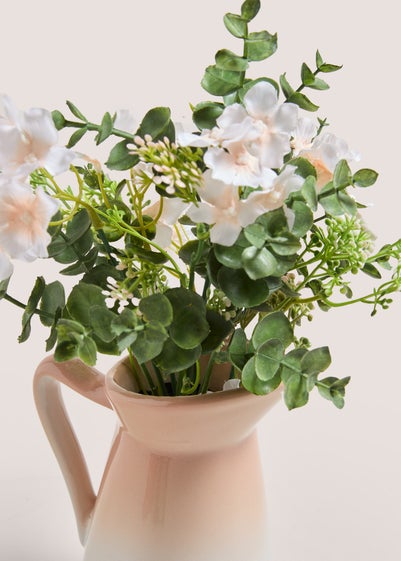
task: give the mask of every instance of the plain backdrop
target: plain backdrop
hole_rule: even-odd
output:
[[[397,295],[391,309],[370,319],[370,307],[358,306],[320,313],[303,330],[315,346],[330,345],[333,359],[330,374],[352,377],[343,411],[314,394],[307,407],[289,413],[281,403],[261,422],[260,435],[269,512],[270,561],[396,561],[400,559],[401,491],[400,414],[401,376],[399,360],[400,340],[401,295]],[[160,105],[171,106],[175,121],[190,123],[190,104],[211,98],[200,86],[200,78],[217,50],[224,47],[241,52],[242,44],[226,32],[222,20],[224,12],[239,12],[240,0],[162,1],[145,2],[122,0],[103,3],[87,0],[2,3],[2,30],[0,35],[1,91],[10,95],[21,109],[36,106],[63,110],[66,98],[74,101],[94,121],[105,112],[127,107],[140,119],[149,108]],[[302,61],[312,65],[317,47],[327,62],[345,65],[340,73],[327,75],[331,90],[311,96],[321,105],[319,116],[328,118],[332,130],[362,154],[361,167],[372,167],[381,173],[377,186],[360,194],[370,206],[364,218],[377,237],[377,247],[401,236],[400,213],[400,147],[398,5],[390,0],[368,4],[360,0],[328,2],[313,0],[278,2],[265,0],[251,30],[278,32],[279,50],[271,59],[253,65],[249,75],[276,78],[285,71],[291,82],[298,85]],[[45,330],[36,322],[29,342],[18,345],[21,311],[6,302],[0,302],[1,331],[0,442],[0,559],[7,561],[81,561],[82,555],[70,501],[58,467],[36,416],[31,390],[33,371],[44,355]],[[66,397],[96,485],[100,479],[114,429],[113,414],[66,391]],[[55,268],[45,261],[17,265],[11,288],[13,294],[25,300],[38,274],[51,281]],[[116,359],[101,359],[97,367],[105,371]],[[369,288],[370,280],[355,281],[357,289]],[[233,528],[233,539],[240,539],[241,528]]]

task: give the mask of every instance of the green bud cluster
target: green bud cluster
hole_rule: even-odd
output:
[[[168,195],[175,195],[189,202],[194,202],[196,199],[196,188],[202,183],[202,171],[197,163],[202,159],[202,150],[179,146],[166,137],[158,141],[153,141],[150,135],[145,135],[144,139],[136,135],[135,142],[136,147],[133,151],[139,158],[141,162],[152,164],[153,180],[159,190]]]

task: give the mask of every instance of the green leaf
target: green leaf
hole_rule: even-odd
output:
[[[88,131],[87,127],[83,127],[75,131],[71,136],[67,144],[66,145],[67,148],[71,148],[77,144],[81,139]]]
[[[237,90],[242,84],[242,73],[234,71],[223,70],[213,65],[206,68],[201,84],[204,89],[213,95],[220,96],[225,96]]]
[[[260,61],[270,57],[272,55],[273,55],[277,48],[277,34],[272,35],[265,31],[257,32],[250,33],[245,40],[245,44],[247,55],[247,59],[251,61]]]
[[[216,66],[223,70],[229,70],[239,72],[244,72],[248,68],[249,64],[247,60],[237,55],[231,51],[226,49],[222,49],[217,52],[215,56]]]
[[[219,118],[222,113],[224,109],[224,104],[213,102],[201,102],[194,108],[192,117],[195,124],[200,130],[205,129],[212,129],[216,124],[217,119]]]
[[[295,236],[300,238],[304,236],[309,231],[313,224],[313,213],[307,205],[301,201],[294,201],[291,205],[290,209],[294,212],[295,218],[294,223],[291,231]]]
[[[348,163],[345,159],[341,159],[337,164],[334,171],[333,180],[334,188],[341,189],[351,185],[352,181],[352,175],[351,170]]]
[[[310,84],[308,87],[313,89],[322,91],[327,90],[330,88],[329,84],[325,81],[319,78],[315,77],[313,84]]]
[[[303,357],[307,352],[307,350],[303,348],[297,348],[299,349],[294,349],[287,353],[283,359],[281,364],[282,368],[281,373],[281,379],[285,385],[293,374],[297,374],[301,375],[302,371],[301,362]]]
[[[310,161],[302,157],[298,157],[291,160],[290,159],[289,166],[295,166],[297,174],[306,179],[310,177],[312,178],[316,178],[316,169]]]
[[[219,263],[223,265],[232,269],[242,269],[242,255],[245,247],[249,247],[245,239],[245,243],[239,238],[234,245],[230,246],[224,246],[217,244],[214,245],[214,254]]]
[[[240,16],[231,13],[227,13],[224,17],[224,23],[228,31],[234,36],[238,38],[245,38],[247,35],[248,26],[247,25],[247,20]]]
[[[256,326],[252,335],[252,343],[256,349],[269,340],[274,339],[279,339],[285,348],[289,346],[292,342],[294,337],[291,325],[287,317],[281,312],[274,312],[265,316]]]
[[[64,308],[65,304],[65,293],[63,285],[59,281],[55,281],[45,286],[42,295],[40,305],[40,311],[44,313],[40,315],[40,319],[43,325],[50,327],[53,325],[57,310]]]
[[[281,381],[280,372],[277,373],[274,377],[267,381],[263,381],[257,376],[255,366],[255,357],[251,357],[245,365],[242,371],[241,383],[246,390],[257,395],[265,395],[270,393],[274,390],[280,385]]]
[[[301,247],[300,243],[296,236],[289,232],[285,232],[280,236],[278,236],[271,241],[270,241],[269,245],[274,252],[280,256],[286,257],[287,256],[294,256]],[[277,277],[280,273],[277,269]]]
[[[84,283],[81,282],[73,288],[68,298],[66,307],[69,314],[72,319],[77,321],[86,327],[90,328],[92,322],[90,308],[96,306],[100,306],[107,309],[105,302],[105,297],[102,293],[102,289],[97,286]]]
[[[78,346],[78,357],[86,364],[92,366],[96,364],[97,350],[96,344],[92,338],[88,336],[84,336]]]
[[[309,100],[309,98],[300,92],[294,92],[294,93],[290,95],[287,99],[287,101],[293,103],[297,105],[302,109],[312,112],[316,111],[320,108],[318,107],[320,106],[316,105]]]
[[[247,21],[248,22],[255,18],[260,9],[260,0],[245,0],[241,7],[241,17]]]
[[[340,379],[333,377],[328,377],[317,382],[318,392],[326,399],[332,401],[335,406],[340,409],[344,408],[344,404],[345,386],[350,382],[350,377],[346,377],[342,379]]]
[[[306,179],[301,189],[301,192],[305,200],[309,207],[312,211],[316,211],[317,209],[318,200],[316,186],[316,180],[314,176],[310,175]]]
[[[319,69],[322,64],[324,64],[323,58],[322,57],[318,49],[316,52],[316,67]]]
[[[213,310],[207,310],[206,315],[206,319],[209,325],[209,333],[205,339],[201,342],[202,349],[202,353],[209,353],[217,349],[232,331],[233,329],[233,323],[224,319],[221,314],[218,313]]]
[[[184,349],[178,346],[170,339],[168,339],[165,344],[161,353],[154,361],[161,371],[166,374],[177,373],[190,367],[198,360],[201,354],[201,347],[200,345],[192,349]]]
[[[342,65],[338,65],[323,63],[324,64],[320,65],[319,70],[324,73],[329,73],[337,71],[341,69],[342,67]]]
[[[171,122],[171,112],[169,108],[165,107],[157,107],[148,111],[142,121],[136,133],[137,136],[144,137],[147,133],[151,136],[153,140],[157,140],[169,135],[169,133]],[[169,137],[171,141],[175,139]]]
[[[174,288],[166,291],[165,295],[171,303],[173,311],[173,320],[169,328],[169,334],[173,342],[180,347],[184,349],[192,349],[196,347],[208,336],[210,329],[209,325],[206,319],[206,307],[204,301],[201,296],[190,290],[182,288]]]
[[[242,265],[247,274],[252,280],[256,280],[271,276],[278,276],[277,264],[277,260],[273,254],[266,248],[259,249],[251,246],[245,249],[242,254]]]
[[[22,317],[22,330],[18,340],[20,343],[25,342],[29,338],[31,331],[31,320],[33,315],[34,315],[46,285],[43,277],[37,277],[34,287],[30,295],[24,311]]]
[[[381,279],[382,277],[381,273],[379,271],[373,264],[369,263],[365,263],[361,270],[362,271],[369,276],[376,279]]]
[[[291,87],[286,77],[285,73],[281,75],[279,79],[281,88],[287,100],[292,96],[295,92],[294,88]]]
[[[120,171],[129,169],[133,167],[138,163],[139,159],[137,155],[131,154],[127,146],[129,142],[128,140],[123,140],[116,144],[110,153],[107,161],[106,166],[111,170],[120,170]]]
[[[264,246],[267,239],[267,235],[262,225],[258,223],[247,225],[243,232],[246,239],[256,248],[260,249]]]
[[[173,320],[173,308],[168,298],[162,294],[154,294],[142,299],[139,304],[139,310],[143,313],[145,321],[155,321],[166,327],[170,325]]]
[[[378,174],[375,170],[365,168],[357,171],[354,175],[352,179],[353,184],[358,187],[368,187],[374,184],[378,178]]]
[[[66,101],[66,103],[72,114],[79,119],[83,121],[88,122],[87,118],[83,115],[79,109],[70,101]]]
[[[223,291],[236,307],[243,307],[247,308],[256,306],[263,303],[267,298],[270,292],[268,284],[265,279],[252,280],[245,271],[232,269],[222,266],[218,272],[217,279],[220,287]]]
[[[328,368],[331,363],[331,359],[330,352],[328,347],[322,347],[307,352],[303,357],[301,361],[301,366],[303,372],[309,375],[318,373],[322,372]]]
[[[136,313],[132,310],[128,308],[124,308],[124,309],[119,315],[115,315],[110,325],[110,328],[113,333],[118,336],[124,333],[131,332],[137,327],[138,323],[138,319]]]
[[[60,111],[56,110],[55,110],[51,112],[51,113],[54,124],[57,130],[61,130],[65,127],[66,120],[64,116]]]
[[[258,347],[258,348],[255,354],[255,368],[258,378],[263,381],[269,381],[277,374],[284,356],[284,347],[282,342],[278,339],[270,339]]]
[[[156,322],[149,322],[142,331],[137,331],[137,336],[134,342],[131,346],[132,352],[139,363],[145,363],[152,360],[160,354],[163,348],[165,342],[168,338],[168,334],[165,328],[160,324]]]
[[[110,113],[106,112],[103,117],[100,125],[100,129],[98,134],[96,137],[96,144],[98,145],[108,138],[111,134],[113,129],[113,121],[111,116]]]
[[[306,63],[303,63],[301,69],[301,74],[302,84],[305,86],[309,86],[314,83],[315,79],[315,76],[311,69],[310,69]]]
[[[306,381],[304,377],[298,374],[293,374],[288,380],[285,385],[284,394],[284,400],[286,405],[289,410],[300,407],[304,406],[308,402],[309,396],[307,389]]]
[[[247,349],[247,338],[244,330],[240,328],[235,330],[229,346],[228,348],[229,358],[231,362],[234,366],[240,370],[242,370],[244,366],[247,361],[246,355]]]
[[[109,309],[103,305],[96,305],[90,307],[91,327],[95,335],[103,341],[107,343],[111,342],[115,338],[115,334],[111,328],[112,323],[116,315]]]

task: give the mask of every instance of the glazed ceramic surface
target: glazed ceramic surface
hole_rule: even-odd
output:
[[[222,391],[196,396],[174,397],[157,397],[141,395],[133,391],[127,366],[122,361],[105,376],[77,360],[57,364],[50,356],[40,364],[35,375],[34,390],[37,408],[45,430],[59,462],[72,499],[81,540],[85,548],[84,561],[245,561],[268,561],[264,483],[255,428],[258,422],[280,397],[279,391],[264,397],[255,396],[241,389]],[[118,428],[97,496],[93,490],[85,461],[65,410],[60,391],[60,383],[65,384],[91,400],[115,410],[118,420]]]

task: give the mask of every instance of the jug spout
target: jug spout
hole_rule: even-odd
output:
[[[57,364],[51,356],[41,362],[36,371],[34,379],[34,397],[40,419],[57,459],[68,487],[76,518],[80,540],[83,546],[86,542],[96,501],[96,495],[93,489],[86,462],[64,405],[60,387],[62,383],[93,401],[111,409],[110,403],[104,391],[105,377],[95,369],[85,365],[80,360],[73,360]]]

